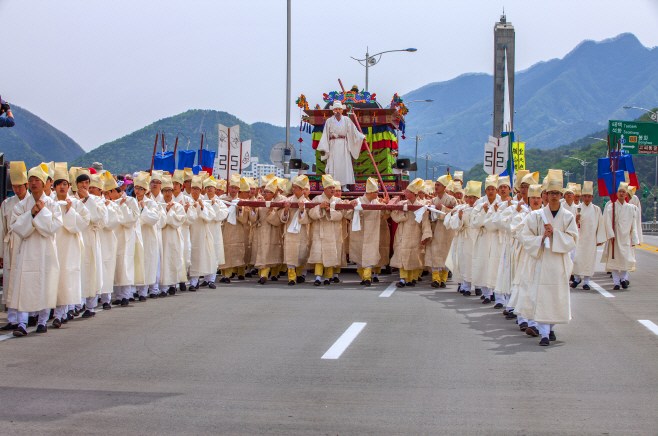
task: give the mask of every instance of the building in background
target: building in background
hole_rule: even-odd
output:
[[[494,71],[493,136],[497,138],[501,138],[501,132],[506,131],[504,126],[505,122],[504,110],[505,106],[505,76],[506,70],[508,74],[509,100],[509,121],[513,127],[514,104],[515,39],[515,31],[512,23],[506,21],[506,15],[502,14],[500,20],[495,24],[494,31]]]

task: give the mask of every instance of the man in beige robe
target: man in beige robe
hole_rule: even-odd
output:
[[[250,226],[249,219],[252,212],[251,208],[243,206],[237,206],[237,202],[240,201],[240,194],[247,197],[250,193],[250,186],[248,182],[238,174],[233,174],[230,179],[228,185],[228,193],[220,198],[220,200],[227,202],[228,210],[228,215],[226,221],[224,222],[222,235],[224,244],[225,262],[218,267],[222,270],[223,277],[219,282],[226,283],[230,283],[230,278],[233,274],[237,274],[242,267],[243,274],[247,262],[246,258],[247,234],[245,228]],[[238,279],[244,280],[244,275],[239,275]]]
[[[429,216],[433,218],[432,229],[432,239],[427,245],[425,254],[424,265],[432,270],[432,281],[431,286],[435,288],[441,287],[445,289],[449,270],[446,265],[446,261],[454,236],[454,230],[445,226],[443,217],[438,217],[435,212]],[[434,190],[436,197],[430,200],[429,204],[441,212],[448,213],[457,205],[456,199],[446,193],[446,188],[452,180],[446,175],[439,177],[434,185]]]
[[[399,268],[400,280],[396,285],[397,287],[416,286],[416,277],[419,277],[424,265],[424,250],[426,245],[432,237],[432,231],[427,210],[413,211],[395,210],[391,212],[391,219],[398,224],[395,236],[394,253],[389,265]],[[417,178],[408,185],[404,192],[404,201],[399,197],[393,200],[388,204],[414,205],[423,206],[416,195],[423,190],[424,180]]]
[[[324,273],[324,285],[329,285],[333,277],[334,268],[340,268],[342,262],[341,257],[342,251],[341,247],[342,241],[341,222],[343,218],[343,213],[335,208],[335,204],[340,201],[335,197],[335,182],[331,175],[326,174],[322,176],[323,194],[315,198],[314,202],[321,203],[308,211],[310,219],[314,221],[312,230],[311,243],[308,264],[314,264],[316,278],[314,285],[319,287]]]
[[[639,244],[637,224],[637,207],[625,201],[629,191],[628,183],[620,182],[617,192],[617,200],[614,204],[614,227],[613,223],[613,202],[608,202],[605,207],[604,214],[604,219],[607,241],[605,257],[607,271],[612,271],[614,286],[612,290],[627,289],[629,285],[628,280],[628,272],[634,269],[636,263],[634,250],[634,246]]]
[[[56,307],[59,278],[59,266],[55,241],[55,234],[63,225],[60,206],[43,192],[48,175],[39,165],[28,172],[28,184],[31,194],[14,206],[10,224],[10,229],[20,237],[20,246],[16,257],[12,259],[11,278],[11,286],[7,307],[16,312],[17,326],[12,335],[19,337],[27,335],[26,326],[30,312],[37,312],[39,317],[36,333],[47,333],[46,321],[48,321],[50,310]]]
[[[303,274],[304,267],[308,260],[310,248],[310,230],[312,221],[309,216],[303,205],[309,201],[304,194],[304,190],[309,187],[309,181],[307,176],[303,175],[297,175],[292,182],[292,196],[286,199],[286,206],[279,211],[280,216],[280,220],[283,224],[284,229],[283,236],[284,262],[287,266],[288,280],[288,285],[294,285],[305,281]],[[297,203],[299,207],[296,209],[289,207],[293,203]]]
[[[602,245],[606,242],[606,231],[602,211],[598,206],[592,203],[593,197],[593,181],[584,181],[583,183],[581,199],[583,201],[578,205],[576,219],[579,229],[579,237],[573,260],[574,261],[573,272],[574,281],[570,284],[572,288],[577,288],[582,282],[584,290],[590,290],[589,284],[591,277],[594,273],[596,261],[597,246]]]
[[[271,279],[277,282],[279,268],[283,261],[283,248],[281,243],[280,232],[281,221],[279,218],[278,209],[270,206],[254,208],[256,219],[252,229],[254,229],[253,236],[256,257],[253,265],[258,269],[259,283],[262,285],[266,283],[271,273]],[[267,203],[277,200],[283,200],[283,198],[275,198],[278,192],[278,182],[277,178],[272,178],[262,190],[263,200]],[[271,270],[275,267],[276,271]]]

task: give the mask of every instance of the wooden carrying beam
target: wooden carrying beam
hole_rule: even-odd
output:
[[[363,204],[362,202],[361,207],[365,210],[404,210],[405,205],[399,204],[389,205],[391,204]],[[252,207],[267,207],[266,202],[262,201],[240,200],[238,204],[239,207],[243,206]],[[348,203],[334,203],[336,210],[350,210],[355,207]],[[274,202],[270,202],[270,207],[277,208],[284,208],[287,202]],[[304,203],[306,209],[310,209],[321,205],[321,203],[314,203],[310,202],[308,203]],[[407,205],[407,211],[415,211],[423,207],[418,205]],[[298,208],[299,206],[297,202],[289,202],[291,208]]]

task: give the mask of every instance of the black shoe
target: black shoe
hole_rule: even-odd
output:
[[[180,282],[182,283],[179,283],[179,287],[180,291],[185,291],[187,290],[186,285],[184,282]]]
[[[296,282],[299,283],[303,283],[305,282],[305,278],[303,276],[299,276],[296,278]]]
[[[400,281],[396,283],[396,287],[402,288],[406,286],[406,283],[405,283],[401,281]]]
[[[507,314],[505,318],[507,320],[512,320],[517,318],[517,315],[511,312],[509,314],[508,312],[508,316]]]
[[[548,346],[550,345],[550,341],[549,338],[542,338],[539,343],[540,346]]]
[[[168,290],[169,295],[175,295],[176,291],[176,288],[174,287],[169,287]]]
[[[139,297],[134,297],[136,298],[129,298],[129,300],[128,298],[129,302],[133,302],[137,300],[135,299]]]
[[[17,327],[13,332],[13,336],[19,337],[21,336],[25,336],[27,335],[27,331],[22,327]]]
[[[149,298],[153,299],[158,298],[158,295],[156,294],[149,294]],[[140,301],[142,301],[141,298]]]
[[[466,297],[471,296],[471,292],[469,291],[465,291],[461,294]]]
[[[140,296],[139,299],[140,302],[144,302],[146,301],[146,297],[142,296]],[[151,298],[157,298],[157,296],[151,295]]]
[[[139,296],[137,292],[133,293],[132,301],[133,301],[139,297],[137,296]],[[129,299],[130,301],[130,298]]]
[[[569,280],[573,282],[574,280],[575,282],[575,278],[574,275],[570,275],[570,279]]]
[[[82,318],[90,318],[95,316],[95,312],[89,311],[91,310],[87,310],[82,314]]]
[[[582,281],[575,282],[577,281],[573,281],[570,285],[570,287],[574,289],[578,287],[578,286],[581,282]]]
[[[36,333],[47,333],[47,326],[43,324],[40,324],[37,326]]]
[[[512,311],[508,311],[506,308],[505,310],[503,310],[502,314],[506,316],[510,314],[511,312]]]
[[[525,331],[526,334],[530,336],[535,337],[539,335],[538,328],[533,326],[534,327],[527,327]]]
[[[18,326],[18,324],[14,324],[8,323],[7,324],[0,328],[1,331],[11,331],[15,330]]]
[[[236,273],[232,273],[231,277],[230,278],[232,279],[236,277]]]
[[[276,276],[271,276],[270,279],[272,281],[278,281],[278,277]]]
[[[263,276],[258,280],[258,282],[259,284],[264,285],[266,283],[267,279],[267,277]]]
[[[209,282],[204,280],[200,285],[200,287],[204,287],[208,286]]]
[[[32,327],[37,325],[37,322],[38,316],[29,316],[27,325],[28,327]]]
[[[445,282],[441,282],[439,286],[441,288],[446,288],[446,284]]]
[[[486,297],[485,297],[482,302],[482,304],[490,304],[491,302],[490,298]]]
[[[103,303],[102,307],[104,311],[105,310],[111,310],[111,305],[108,303]]]
[[[367,287],[371,286],[371,281],[369,280],[365,280],[364,283],[365,286]]]
[[[417,281],[413,280],[410,282],[406,282],[406,286],[408,287],[412,287],[416,286],[416,282]]]
[[[245,280],[245,277],[241,275],[239,275],[238,278],[238,280]]]
[[[254,276],[249,272],[247,273],[245,273],[245,278],[251,278]]]
[[[502,303],[497,303],[492,307],[495,309],[500,309],[504,307]]]
[[[434,281],[429,285],[433,288],[438,288],[440,287],[440,283],[438,281]]]
[[[630,284],[629,280],[625,280],[626,284],[629,285],[630,285]]]
[[[549,340],[552,341],[556,341],[556,336],[554,332],[555,331],[550,331],[549,336]]]
[[[613,288],[613,290],[620,290],[620,286],[619,285],[615,285]]]
[[[330,279],[325,279],[323,283],[325,285],[330,285],[331,283]]]
[[[216,286],[214,282],[209,282],[208,288],[209,287],[211,289],[216,289]]]
[[[118,300],[114,300],[112,303],[112,305],[119,305],[121,304],[121,300],[117,299]]]
[[[626,281],[621,281],[621,286],[623,289],[627,289],[628,287],[628,282]]]
[[[582,289],[585,290],[589,290],[591,289],[589,285],[588,284],[584,284],[586,285],[583,285]]]
[[[315,286],[321,286],[321,281],[319,280],[315,280],[314,285]]]
[[[230,283],[230,279],[226,277],[222,277],[220,280],[221,283]]]
[[[528,323],[526,322],[522,322],[524,323],[519,324],[519,327],[521,331],[525,331],[528,327]]]
[[[337,277],[334,277],[333,280],[334,283],[339,283],[340,281],[341,280]]]
[[[83,304],[81,309],[80,312],[82,312],[86,310],[87,310],[86,304]]]
[[[361,286],[365,285],[365,280],[362,280],[360,283]]]
[[[419,277],[417,280],[417,282],[419,282],[423,281],[422,278],[423,277]],[[416,281],[415,279],[414,281]]]
[[[52,326],[56,328],[60,328],[62,324],[61,320],[58,318],[54,318],[52,322]]]
[[[424,270],[421,275],[422,276],[427,276],[429,273],[429,271]]]
[[[449,279],[452,278],[452,273],[450,270],[448,273],[448,277]]]
[[[129,306],[129,300],[125,298],[124,297],[121,301],[121,307],[125,307]]]
[[[73,315],[76,317],[80,315],[80,310],[77,309],[77,307],[73,309]]]
[[[482,290],[478,288],[476,288],[475,291],[475,295],[477,296],[481,296],[482,294]]]
[[[279,271],[278,276],[279,277],[283,277],[285,275],[285,271]]]
[[[67,315],[67,322],[74,319],[75,318],[72,314],[72,313],[69,312]]]
[[[160,293],[158,296],[159,298],[163,298],[167,297],[167,292],[163,292],[165,291],[161,292]]]
[[[372,282],[376,283],[380,282],[379,281],[378,277],[373,277],[372,280]]]
[[[196,292],[198,290],[198,286],[194,286],[190,285],[188,289],[188,291],[192,292]]]
[[[297,284],[297,282],[293,280],[290,280],[288,283],[289,286],[293,286]]]

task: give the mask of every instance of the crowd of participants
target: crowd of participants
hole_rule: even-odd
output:
[[[8,307],[8,323],[1,328],[18,337],[27,335],[27,327],[36,325],[36,333],[46,333],[48,320],[55,329],[77,317],[93,318],[99,305],[105,310],[158,298],[230,284],[232,280],[256,279],[260,285],[286,278],[290,287],[305,282],[308,273],[316,287],[340,282],[341,268],[355,263],[363,287],[378,283],[382,268],[389,266],[400,273],[396,287],[419,287],[424,277],[432,288],[445,288],[450,276],[458,285],[458,291],[466,297],[480,296],[482,304],[492,304],[530,336],[541,336],[540,346],[556,339],[554,326],[571,320],[570,289],[580,286],[587,290],[597,262],[597,246],[604,245],[601,260],[614,278],[614,289],[629,287],[628,272],[635,269],[634,246],[641,242],[639,201],[626,181],[619,185],[615,207],[609,202],[603,211],[593,203],[593,182],[563,186],[562,171],[551,169],[540,185],[539,174],[519,170],[513,184],[509,177],[489,176],[483,184],[473,179],[464,185],[462,172],[441,176],[436,181],[414,179],[398,198],[381,198],[377,179],[367,178],[365,194],[353,200],[342,199],[341,184],[329,175],[322,175],[322,193],[311,199],[308,176],[300,175],[289,181],[270,174],[258,180],[233,174],[228,181],[218,180],[202,171],[197,176],[190,170],[139,172],[125,179],[94,168],[68,167],[66,163],[44,163],[27,171],[24,162],[10,162],[10,177],[14,194],[1,205],[4,279],[2,302]],[[362,205],[377,203],[403,206],[378,210],[363,209]],[[241,200],[261,201],[258,207],[237,204]],[[336,209],[336,203],[351,203],[351,209]],[[285,203],[283,207],[269,206],[277,202]]]

